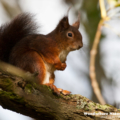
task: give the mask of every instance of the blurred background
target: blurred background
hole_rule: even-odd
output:
[[[24,12],[28,12],[34,14],[35,14],[35,19],[40,27],[39,32],[43,34],[46,34],[52,31],[56,26],[61,18],[66,15],[69,7],[72,6],[69,12],[69,22],[70,24],[74,23],[77,19],[78,11],[80,12],[80,17],[81,21],[79,29],[83,37],[83,47],[79,50],[70,53],[67,58],[67,67],[65,71],[56,71],[55,73],[56,75],[55,84],[58,88],[62,88],[70,91],[74,94],[80,94],[86,97],[95,102],[98,102],[94,93],[93,92],[89,75],[90,50],[91,50],[96,32],[98,24],[101,18],[100,8],[98,0],[41,0],[0,0],[0,25],[10,21],[16,16],[20,13]],[[102,33],[98,47],[98,52],[97,54],[95,67],[96,67],[97,82],[98,82],[101,92],[107,104],[111,104],[120,109],[120,97],[119,93],[120,89],[120,73],[119,75],[120,67],[120,0],[104,0],[105,7],[107,12],[107,15],[110,19],[106,21],[101,29]],[[27,117],[11,111],[10,110],[6,110],[0,107],[0,120],[32,120],[32,118]]]

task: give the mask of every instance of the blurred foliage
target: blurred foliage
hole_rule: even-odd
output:
[[[120,0],[107,0],[108,3],[111,7],[111,5],[115,7],[116,7],[120,6]]]
[[[94,38],[97,28],[98,22],[99,24],[100,16],[100,12],[98,8],[98,1],[96,0],[87,0],[87,2],[83,0],[82,10],[84,10],[87,15],[87,23],[86,21],[82,21],[83,24],[85,28],[87,33],[88,33],[89,38],[90,42],[89,40],[90,44],[90,49],[93,42]]]

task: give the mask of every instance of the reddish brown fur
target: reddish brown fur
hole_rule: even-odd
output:
[[[20,41],[18,38],[18,41],[14,43],[14,46],[10,49],[12,50],[9,56],[7,53],[7,57],[9,57],[9,63],[21,68],[32,73],[38,72],[38,79],[40,84],[45,84],[51,87],[54,91],[55,92],[59,94],[61,91],[54,86],[54,77],[55,79],[54,72],[56,70],[64,70],[66,67],[66,63],[65,63],[67,55],[69,52],[80,48],[83,46],[82,41],[82,37],[79,31],[78,32],[79,25],[77,21],[75,24],[75,28],[74,25],[70,26],[68,22],[68,17],[66,16],[67,17],[63,17],[56,28],[50,33],[47,35],[36,34],[34,33],[32,34],[22,35]],[[71,92],[63,90],[65,91],[62,92],[68,94]],[[72,33],[72,37],[69,36],[68,33]],[[12,24],[14,24],[13,21]],[[15,39],[17,38],[12,38]],[[0,45],[1,47],[1,43]]]

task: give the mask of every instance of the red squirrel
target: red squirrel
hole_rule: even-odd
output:
[[[64,16],[59,22],[55,29],[53,31],[46,35],[41,34],[37,34],[36,30],[37,28],[36,24],[33,22],[32,15],[27,13],[22,13],[16,17],[9,23],[5,24],[0,27],[0,60],[11,64],[31,73],[33,73],[37,72],[39,76],[37,76],[39,84],[43,84],[49,86],[56,94],[60,94],[61,93],[65,95],[67,95],[71,93],[69,91],[58,88],[54,85],[54,81],[55,77],[54,72],[56,70],[64,70],[66,67],[66,63],[65,63],[67,55],[71,51],[80,49],[83,46],[81,33],[78,30],[80,22],[80,20],[76,21],[73,25],[69,25],[68,18],[68,16]]]

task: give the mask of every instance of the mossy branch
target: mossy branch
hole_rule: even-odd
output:
[[[102,116],[100,115],[86,115],[83,113],[107,113],[109,114],[111,112],[119,113],[119,111],[118,109],[113,107],[114,106],[106,105],[101,105],[97,103],[95,103],[88,99],[80,95],[73,95],[63,96],[62,94],[59,96],[55,95],[47,86],[41,85],[37,85],[32,78],[33,82],[29,81],[25,76],[23,77],[20,76],[18,77],[15,75],[3,72],[2,70],[0,73],[0,105],[4,108],[6,108],[31,117],[39,120],[80,120],[84,119],[89,120],[87,119],[92,120],[96,118],[101,118],[102,120]],[[117,116],[114,116],[114,119],[117,119]],[[107,115],[107,117],[110,117],[112,115]]]

